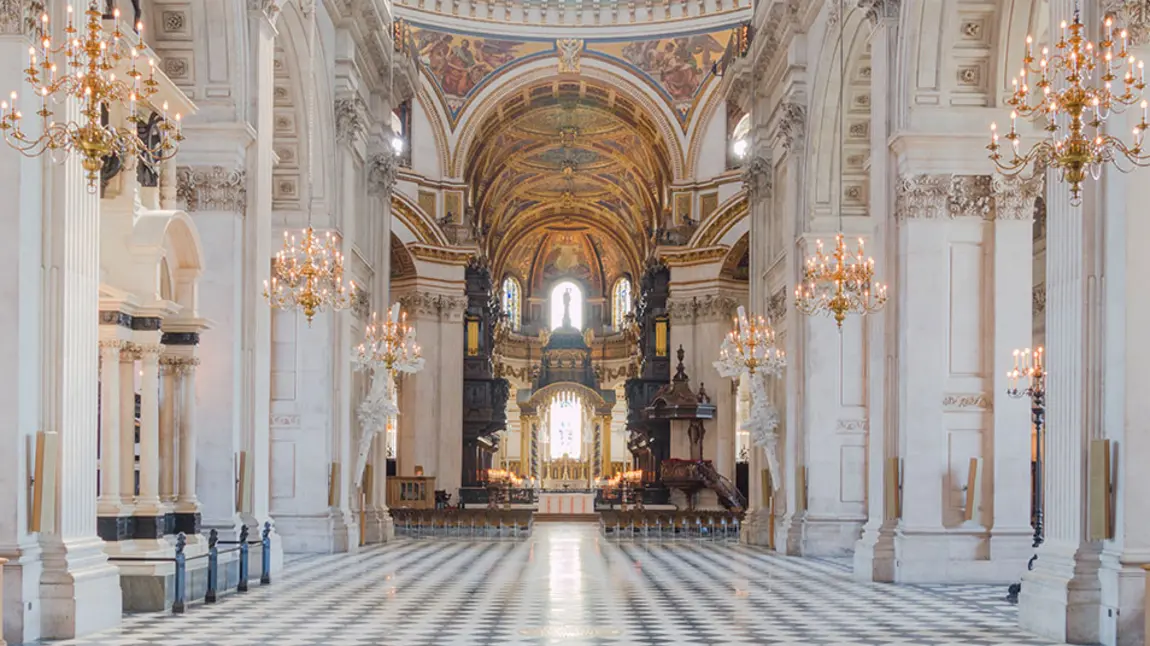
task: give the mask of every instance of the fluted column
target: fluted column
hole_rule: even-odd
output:
[[[180,390],[177,357],[164,355],[160,359],[159,373],[160,378],[159,445],[160,468],[159,485],[160,499],[166,509],[175,501],[177,480],[175,456],[176,434],[175,422],[176,406]]]
[[[139,489],[135,512],[138,525],[148,519],[155,523],[155,529],[144,533],[154,538],[162,535],[162,518],[163,512],[160,495],[160,470],[161,466],[160,437],[160,357],[164,346],[157,344],[142,344],[140,348],[141,362],[140,390]]]
[[[185,358],[179,366],[181,387],[179,413],[179,480],[177,506],[177,513],[196,513],[200,509],[196,491],[197,445],[196,402],[196,370],[200,362],[197,357]]]
[[[120,388],[118,394],[118,399],[120,410],[120,489],[123,505],[130,507],[135,505],[137,488],[136,483],[136,389],[137,377],[136,362],[140,357],[139,348],[136,344],[125,343],[121,351],[119,367],[120,375]]]
[[[100,342],[100,494],[97,505],[97,513],[101,516],[115,516],[120,512],[121,504],[120,437],[121,433],[120,398],[121,381],[120,354],[124,344],[121,340],[110,339]]]

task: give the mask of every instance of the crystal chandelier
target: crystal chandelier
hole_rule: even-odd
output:
[[[330,308],[337,311],[351,307],[355,286],[353,281],[347,287],[343,283],[343,257],[337,246],[336,238],[329,233],[321,240],[310,226],[304,230],[302,242],[297,246],[295,236],[285,232],[283,249],[277,253],[273,261],[274,272],[270,281],[265,281],[264,296],[273,308],[284,310],[301,310],[310,324],[316,314]]]
[[[839,203],[839,227],[834,251],[829,255],[824,254],[821,240],[816,241],[816,254],[807,258],[801,283],[795,287],[795,309],[806,316],[822,314],[832,317],[840,330],[847,316],[853,314],[863,315],[880,310],[886,303],[886,286],[875,281],[874,260],[865,256],[862,238],[855,250],[847,250],[842,229],[843,172],[841,166],[844,155],[844,89],[847,82],[845,63],[845,20],[839,19],[839,46],[841,80],[839,90],[838,156],[840,164],[838,197]],[[845,2],[840,0],[840,15],[846,16]]]
[[[735,328],[727,335],[720,347],[720,358],[714,364],[721,377],[737,377],[745,373],[779,376],[786,365],[785,352],[777,347],[774,330],[762,316],[752,319],[748,318],[744,309],[741,305],[734,320]]]
[[[307,116],[308,201],[307,212],[308,225],[304,231],[301,244],[297,247],[294,236],[285,231],[283,249],[274,257],[272,279],[265,282],[264,295],[272,308],[289,311],[301,309],[310,325],[315,315],[328,309],[339,311],[349,308],[354,301],[355,282],[343,283],[343,257],[338,248],[338,240],[328,232],[321,244],[311,224],[314,198],[314,174],[313,141],[315,104],[314,73],[308,87]],[[315,3],[306,11],[310,14],[308,40],[309,59],[314,66],[316,59],[314,51],[315,31]]]
[[[90,0],[78,28],[73,7],[67,6],[67,23],[58,40],[51,37],[48,14],[41,15],[37,32],[39,47],[30,47],[28,67],[24,71],[26,82],[40,99],[41,107],[35,114],[41,118],[40,134],[25,132],[21,125],[24,116],[18,108],[18,92],[12,92],[9,102],[0,102],[0,131],[10,146],[30,158],[48,153],[60,161],[73,153],[81,154],[90,192],[98,188],[105,157],[118,156],[126,162],[142,156],[154,164],[174,157],[182,137],[179,130],[180,113],[169,120],[167,102],[162,105],[154,132],[143,136],[139,133],[152,121],[151,114],[140,115],[138,105],[158,94],[159,85],[155,78],[155,60],[147,58],[147,76],[140,70],[147,48],[141,37],[134,46],[119,28],[119,9],[113,12],[113,32],[106,33],[98,0]],[[70,100],[79,104],[79,120],[56,121],[49,103],[60,104]],[[114,108],[125,109],[127,121],[134,127],[118,127],[107,122],[115,116]],[[53,60],[62,57],[64,72]],[[141,32],[143,24],[137,24],[136,31]]]
[[[1082,184],[1089,176],[1098,179],[1104,166],[1111,164],[1123,171],[1150,164],[1150,156],[1142,147],[1144,133],[1150,125],[1147,121],[1147,101],[1143,100],[1144,64],[1128,52],[1128,31],[1119,28],[1116,42],[1114,18],[1108,15],[1104,18],[1101,39],[1097,44],[1086,37],[1080,9],[1076,0],[1072,23],[1061,22],[1061,33],[1053,54],[1044,46],[1036,67],[1032,36],[1027,36],[1025,54],[1019,76],[1013,80],[1014,93],[1007,102],[1012,108],[1010,132],[1005,135],[1012,148],[1009,160],[1003,157],[996,124],[991,125],[990,157],[1003,175],[1016,176],[1033,163],[1039,169],[1045,166],[1060,171],[1062,180],[1069,184],[1072,203],[1081,203]],[[1140,122],[1134,126],[1132,146],[1106,131],[1105,125],[1110,117],[1139,102],[1143,111]],[[1024,153],[1020,152],[1021,138],[1015,126],[1019,117],[1045,121],[1045,137]],[[1122,161],[1130,163],[1130,168],[1123,168]]]
[[[418,372],[424,365],[420,347],[416,341],[416,331],[406,323],[406,314],[401,314],[399,303],[392,306],[387,320],[377,324],[374,314],[371,323],[367,328],[364,342],[357,347],[353,356],[353,361],[357,366],[374,371],[384,370],[389,374]]]
[[[865,258],[863,240],[859,240],[857,249],[851,254],[846,248],[844,237],[841,233],[836,236],[836,247],[830,255],[824,253],[821,240],[816,241],[817,248],[815,256],[808,257],[803,272],[803,283],[797,286],[795,292],[796,308],[805,315],[825,314],[833,317],[840,329],[848,314],[865,314],[879,310],[884,306],[887,299],[886,286],[874,281],[874,258]]]

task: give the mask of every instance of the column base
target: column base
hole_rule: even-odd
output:
[[[894,545],[896,557],[895,581],[902,583],[974,583],[999,584],[1005,587],[1017,580],[1018,573],[1025,571],[1028,554],[1020,549],[1005,550],[1005,555],[996,555],[992,550],[992,539],[984,527],[934,528],[909,528],[899,525],[894,532]],[[1025,538],[1020,536],[1014,539],[1020,545],[1024,544]]]
[[[776,519],[775,543],[777,551],[788,556],[797,556],[801,554],[804,526],[803,520],[805,513],[796,514],[783,514]]]
[[[366,518],[365,538],[366,544],[375,544],[387,542],[394,538],[394,528],[391,517],[387,509],[373,509],[368,511]]]
[[[801,545],[802,556],[817,556],[840,557],[850,555],[859,539],[865,519],[855,518],[843,518],[828,516],[819,516],[808,511],[802,516]]]
[[[0,642],[5,640],[11,644],[33,643],[41,638],[41,621],[40,584],[43,568],[41,560],[41,550],[38,544],[32,543],[18,548],[12,551],[0,551],[0,557],[9,560],[3,567],[4,577],[4,591],[3,624],[0,628]]]
[[[879,582],[895,582],[897,563],[893,523],[884,523],[874,527],[868,526],[864,528],[863,534],[856,544],[853,557],[853,572],[855,580]]]
[[[119,570],[109,563],[103,550],[104,542],[95,536],[85,538],[60,541],[56,536],[46,540],[42,551],[43,571],[40,582],[41,610],[41,639],[70,639],[121,625],[122,603]]]
[[[1077,545],[1057,541],[1045,543],[1040,549],[1034,570],[1026,572],[1022,579],[1022,586],[1019,598],[1019,623],[1023,629],[1043,637],[1061,642],[1114,644],[1116,608],[1103,606],[1101,581],[1099,575],[1101,561],[1099,549],[1091,544]]]
[[[748,545],[760,546],[765,548],[771,546],[770,527],[768,516],[768,510],[761,508],[750,511],[745,517],[741,527],[740,538],[740,543]]]
[[[277,514],[275,524],[276,530],[282,538],[283,551],[289,553],[339,553],[358,548],[358,523],[345,521],[343,512],[332,510],[312,515],[294,514]]]

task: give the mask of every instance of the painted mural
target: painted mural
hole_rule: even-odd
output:
[[[712,76],[712,69],[722,58],[732,40],[737,37],[738,27],[726,27],[710,32],[668,38],[633,41],[585,41],[583,56],[601,58],[621,63],[631,68],[648,81],[671,105],[682,126],[686,127],[701,90]],[[487,38],[480,35],[457,33],[413,25],[411,32],[421,65],[436,87],[454,127],[468,101],[485,83],[509,65],[540,56],[555,56],[557,61],[560,54],[556,40],[506,40]]]

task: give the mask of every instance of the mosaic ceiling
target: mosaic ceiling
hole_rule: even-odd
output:
[[[553,57],[568,72],[577,71],[579,58],[597,58],[625,66],[650,85],[670,106],[685,130],[706,84],[713,78],[711,66],[719,62],[736,32],[736,27],[728,26],[708,32],[642,40],[507,40],[488,38],[481,35],[447,31],[413,24],[413,33],[420,63],[444,104],[453,128],[473,96],[489,81],[514,64],[542,57]]]
[[[649,232],[664,209],[664,189],[670,177],[668,149],[652,121],[636,105],[604,88],[580,82],[553,82],[541,84],[506,105],[481,126],[476,145],[465,165],[477,212],[488,232],[488,252],[495,261],[496,272],[511,272],[533,287],[567,270],[572,276],[582,266],[589,274],[580,277],[602,288],[623,273],[635,274],[648,249]]]

